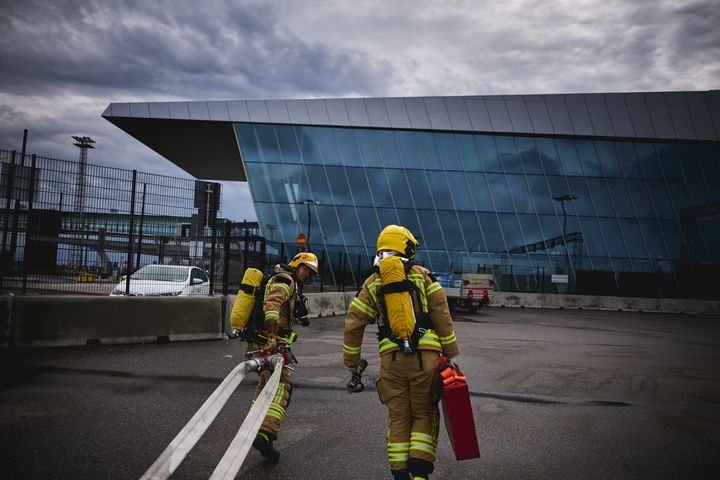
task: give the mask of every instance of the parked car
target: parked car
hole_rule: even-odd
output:
[[[194,266],[156,265],[146,265],[130,275],[129,296],[204,296],[209,295],[209,279],[207,273],[201,268]],[[115,287],[109,295],[113,296],[126,296],[127,281],[124,277]]]

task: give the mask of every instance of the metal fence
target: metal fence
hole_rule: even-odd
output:
[[[276,263],[287,262],[298,250],[297,246],[267,241],[261,236],[256,222],[234,222],[219,217],[221,202],[220,184],[49,158],[0,149],[0,248],[0,294],[75,294],[108,295],[112,293],[138,295],[199,295],[236,293],[245,268],[252,266],[268,273]],[[371,258],[319,251],[322,274],[307,286],[308,290],[341,290],[357,288],[369,270]],[[130,272],[130,282],[124,280]]]

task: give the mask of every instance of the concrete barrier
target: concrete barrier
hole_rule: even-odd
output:
[[[645,311],[650,312],[681,313],[690,313],[712,315],[720,315],[720,301],[704,300],[666,299],[580,295],[539,294],[531,293],[504,292],[496,292],[490,305],[505,307],[540,308],[558,308],[600,310]]]
[[[210,339],[222,338],[221,327],[221,297],[176,297],[100,297],[78,296],[16,296],[14,300],[14,307],[11,314],[14,331],[13,343],[17,346],[60,346],[83,345],[90,343],[113,344],[154,342],[165,338],[170,341]]]

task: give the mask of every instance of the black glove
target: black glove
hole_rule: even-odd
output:
[[[231,332],[228,334],[228,338],[231,339],[239,338],[242,341],[244,341],[246,337],[245,336],[245,331],[240,329],[234,328],[233,328]]]
[[[305,327],[309,326],[310,323],[307,317],[303,317],[301,318],[297,318],[296,320],[297,324],[301,325],[301,326]]]

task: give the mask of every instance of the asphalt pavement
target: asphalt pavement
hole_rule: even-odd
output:
[[[456,462],[444,428],[440,433],[435,479],[717,479],[720,473],[720,319],[700,316],[643,313],[489,308],[474,315],[457,313],[455,327],[461,350],[459,362],[469,382],[481,455],[479,459]],[[0,351],[0,476],[5,479],[138,479],[239,361],[243,361],[244,346],[237,340]],[[308,328],[298,328],[299,340],[294,351],[300,362],[293,374],[294,390],[277,445],[282,455],[278,465],[269,465],[252,449],[237,479],[390,479],[385,450],[386,413],[373,387],[379,365],[373,324],[366,331],[363,354],[370,364],[365,374],[366,392],[349,396],[344,389],[349,376],[341,364],[342,317],[315,318]],[[172,477],[176,479],[208,478],[247,414],[256,379],[251,373]]]

